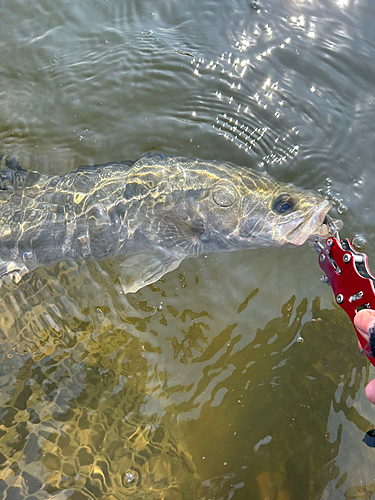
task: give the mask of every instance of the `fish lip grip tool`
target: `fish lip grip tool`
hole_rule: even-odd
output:
[[[357,312],[362,309],[367,308],[375,309],[375,278],[371,273],[368,266],[368,258],[366,254],[358,252],[352,247],[351,242],[347,239],[340,241],[335,237],[331,235],[323,244],[316,242],[315,248],[319,254],[319,265],[324,272],[332,288],[336,301],[348,315],[356,331],[358,339],[363,351],[369,359],[371,363],[375,366],[375,353],[368,342],[367,342],[354,326],[354,318]]]

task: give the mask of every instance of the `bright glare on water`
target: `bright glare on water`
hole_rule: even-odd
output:
[[[268,500],[370,499],[375,492],[374,450],[362,442],[364,433],[375,426],[375,408],[365,399],[364,386],[375,373],[358,351],[353,326],[335,302],[330,288],[322,283],[316,254],[309,246],[279,250],[262,250],[205,256],[187,261],[157,283],[125,297],[119,284],[120,262],[63,263],[33,273],[0,289],[0,498],[6,500],[121,500],[125,499],[166,500]],[[341,235],[366,242],[370,265],[375,272],[374,220],[375,44],[375,3],[370,0],[221,0],[126,0],[100,1],[0,0],[0,152],[15,156],[23,167],[62,175],[81,165],[136,159],[146,152],[224,160],[257,169],[307,189],[329,189],[345,224]]]

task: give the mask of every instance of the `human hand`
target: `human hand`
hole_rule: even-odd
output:
[[[374,335],[374,342],[375,340],[375,310],[367,309],[363,309],[357,313],[354,319],[354,324],[359,333],[363,336],[367,343],[369,341],[370,335]],[[375,379],[370,381],[365,390],[366,396],[371,403],[375,404]],[[359,345],[360,349],[361,349],[360,343]]]

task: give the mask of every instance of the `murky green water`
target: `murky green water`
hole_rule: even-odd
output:
[[[118,283],[119,261],[84,264],[64,263],[34,272],[17,284],[4,285],[0,291],[0,498],[8,500],[236,499],[243,500],[369,499],[375,492],[374,451],[362,442],[363,434],[375,425],[375,410],[364,396],[364,383],[373,372],[356,350],[355,334],[347,317],[334,304],[330,288],[322,284],[315,252],[307,248],[210,255],[187,261],[160,282],[125,298]],[[0,5],[0,151],[16,156],[24,168],[62,174],[80,165],[137,158],[147,151],[230,161],[269,172],[278,179],[307,188],[324,188],[326,177],[332,178],[332,191],[348,205],[343,237],[362,233],[369,240],[368,255],[375,271],[374,221],[375,41],[375,4],[370,0],[246,1],[178,0],[101,1],[1,0]]]

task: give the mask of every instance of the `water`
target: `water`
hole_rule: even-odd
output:
[[[375,373],[357,351],[353,327],[334,301],[330,288],[321,283],[316,255],[309,247],[204,256],[184,262],[181,267],[154,285],[124,298],[118,280],[120,261],[84,264],[62,263],[52,268],[37,270],[17,284],[6,284],[0,291],[0,405],[0,497],[7,500],[74,499],[261,499],[290,500],[370,498],[375,491],[373,467],[374,451],[362,442],[363,434],[375,425],[375,411],[364,395],[365,382]],[[373,143],[374,130],[375,6],[370,0],[306,1],[159,1],[95,2],[0,1],[1,88],[0,93],[0,151],[15,155],[24,167],[61,175],[80,165],[137,158],[147,151],[229,161],[268,172],[279,180],[318,190],[326,188],[347,207],[342,237],[362,236],[371,266],[375,271]]]

